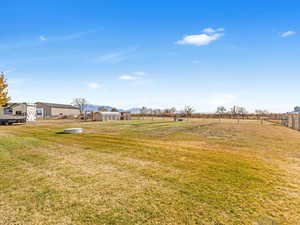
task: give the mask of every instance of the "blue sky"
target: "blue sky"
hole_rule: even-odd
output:
[[[125,108],[146,106],[163,108],[174,106],[179,109],[191,104],[200,112],[212,112],[219,104],[224,106],[241,105],[252,111],[257,108],[278,112],[285,112],[300,104],[300,96],[298,92],[300,80],[300,3],[296,1],[216,1],[147,1],[125,0],[95,1],[56,0],[46,1],[12,1],[1,2],[0,39],[0,71],[5,71],[9,84],[9,93],[13,101],[42,101],[62,103],[70,103],[74,97],[84,97],[91,103]]]

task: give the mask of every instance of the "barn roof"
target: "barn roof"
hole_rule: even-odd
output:
[[[28,103],[24,102],[20,103],[15,103],[9,102],[11,103],[6,103],[8,104],[4,105],[4,107],[9,108],[13,108],[20,105],[24,104],[25,105],[35,105],[32,103]]]
[[[52,103],[36,102],[37,106],[39,107],[43,106],[47,106],[53,108],[58,108],[73,109],[78,109],[78,107],[68,104],[62,104]]]
[[[121,113],[119,112],[96,112],[103,115],[121,115]]]

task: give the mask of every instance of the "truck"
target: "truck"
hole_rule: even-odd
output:
[[[36,105],[32,103],[10,103],[3,107],[0,107],[0,125],[10,125],[16,123],[22,123],[31,122],[36,120]]]
[[[22,116],[10,115],[0,115],[0,124],[3,125],[10,125],[16,123],[26,123],[26,116]]]

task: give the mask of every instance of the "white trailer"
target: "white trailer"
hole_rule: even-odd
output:
[[[31,103],[12,103],[7,105],[7,106],[2,108],[0,115],[0,124],[5,125],[9,125],[15,123],[20,123],[31,122],[36,120],[36,105]]]

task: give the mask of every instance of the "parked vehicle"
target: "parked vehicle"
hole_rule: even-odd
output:
[[[10,125],[14,123],[22,123],[31,122],[36,120],[36,106],[35,104],[27,103],[10,103],[0,108],[0,124],[3,125]]]
[[[0,115],[0,124],[3,125],[10,125],[16,123],[25,123],[26,121],[26,116],[22,116],[8,115]]]

